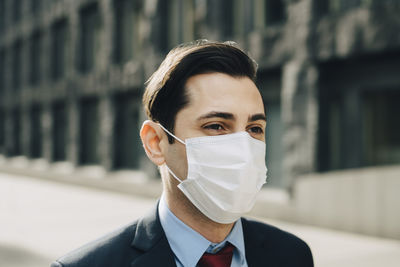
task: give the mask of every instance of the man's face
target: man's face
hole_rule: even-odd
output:
[[[265,131],[266,123],[262,98],[257,88],[251,79],[244,77],[239,78],[220,73],[194,75],[186,83],[186,91],[189,97],[189,104],[177,113],[175,122],[174,133],[177,137],[183,140],[194,137],[229,134],[244,131],[249,133],[254,138],[265,142]],[[172,145],[165,142],[162,144],[167,150],[165,157],[167,165],[171,168],[178,177],[185,179],[187,175],[187,163],[185,146],[179,142],[175,141]]]

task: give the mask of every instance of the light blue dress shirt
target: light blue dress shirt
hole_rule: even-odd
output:
[[[197,232],[192,229],[175,216],[170,210],[163,195],[160,200],[158,209],[160,218],[160,221],[170,246],[174,254],[177,267],[195,267],[202,256],[204,252],[215,253],[225,246],[226,242],[231,243],[235,247],[232,260],[231,267],[247,267],[247,263],[245,257],[245,250],[243,234],[242,224],[240,219],[236,222],[230,233],[225,240],[219,243],[213,243],[209,241]]]

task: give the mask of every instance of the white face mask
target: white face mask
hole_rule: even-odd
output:
[[[210,219],[216,222],[225,224],[234,222],[238,219],[245,213],[249,212],[255,204],[256,197],[262,186],[266,181],[266,177],[267,169],[265,163],[265,151],[266,147],[264,142],[254,139],[246,132],[241,132],[223,135],[198,137],[186,139],[185,142],[175,136],[161,125],[160,125],[167,133],[186,146],[186,150],[188,166],[188,174],[186,179],[182,181],[167,167],[172,176],[177,179],[180,183],[178,187],[192,203],[199,210]]]

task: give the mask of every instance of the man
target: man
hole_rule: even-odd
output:
[[[149,120],[144,122],[140,134],[146,154],[151,161],[159,167],[163,184],[163,193],[157,206],[149,215],[121,229],[87,245],[54,262],[52,266],[181,266],[187,267],[204,266],[269,266],[308,267],[313,266],[311,251],[303,241],[293,235],[268,225],[240,217],[252,208],[257,194],[265,182],[266,177],[265,156],[265,136],[266,120],[262,98],[255,84],[256,64],[244,52],[231,43],[220,43],[203,41],[180,46],[171,51],[158,69],[149,80],[144,94],[143,101]]]

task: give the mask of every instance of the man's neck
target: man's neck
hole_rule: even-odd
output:
[[[175,192],[173,197],[167,192],[165,192],[165,196],[167,204],[172,213],[184,223],[200,234],[204,237],[211,242],[216,243],[222,242],[229,234],[233,227],[234,223],[228,224],[222,224],[215,222],[211,220],[199,211],[178,189],[179,192]]]

